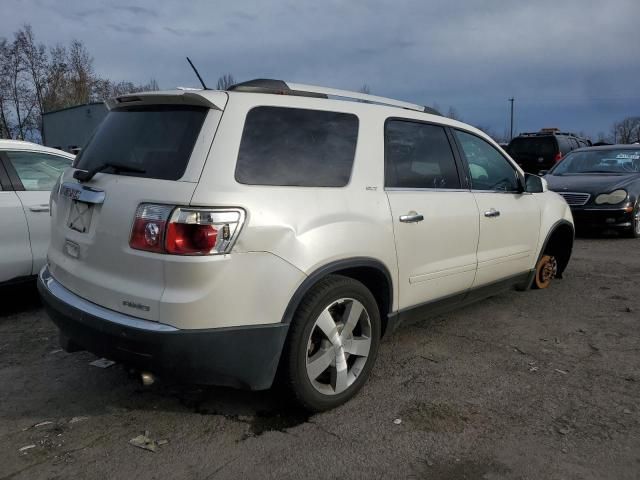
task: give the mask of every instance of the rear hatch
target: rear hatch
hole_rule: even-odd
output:
[[[527,172],[537,174],[541,170],[551,168],[555,163],[556,156],[559,150],[556,140],[554,136],[543,136],[519,137],[512,140],[508,146],[507,150],[511,157]]]
[[[177,92],[170,94],[153,94],[122,97],[112,103],[110,112],[71,168],[62,177],[60,187],[52,193],[52,236],[48,257],[51,273],[62,285],[83,298],[110,309],[138,317],[158,321],[158,305],[164,288],[163,255],[132,249],[129,244],[134,218],[140,203],[188,205],[193,195],[226,101],[226,94],[219,92],[202,92],[207,98],[192,93]],[[95,173],[90,179],[76,180],[73,175],[77,170]]]

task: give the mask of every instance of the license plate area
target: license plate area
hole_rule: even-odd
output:
[[[67,226],[72,230],[82,233],[87,233],[91,226],[94,205],[90,203],[87,203],[76,200],[72,200],[70,205],[69,214],[67,222]]]

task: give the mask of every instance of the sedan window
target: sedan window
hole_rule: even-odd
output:
[[[605,150],[597,150],[573,152],[565,157],[550,173],[554,175],[590,173],[640,173],[640,149],[636,150],[630,149],[607,149]]]
[[[15,170],[25,190],[30,191],[44,191],[51,190],[63,171],[71,165],[72,160],[68,158],[39,152],[19,151],[8,151],[7,155],[11,164]]]

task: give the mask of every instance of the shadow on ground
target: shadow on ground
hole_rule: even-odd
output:
[[[35,281],[29,281],[18,285],[4,286],[0,287],[0,318],[6,317],[21,313],[30,312],[39,309],[41,305],[40,299],[37,290]]]

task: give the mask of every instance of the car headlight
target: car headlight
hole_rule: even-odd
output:
[[[627,196],[627,191],[621,189],[610,193],[598,195],[595,200],[595,204],[612,204],[610,205],[618,204],[626,200]]]

